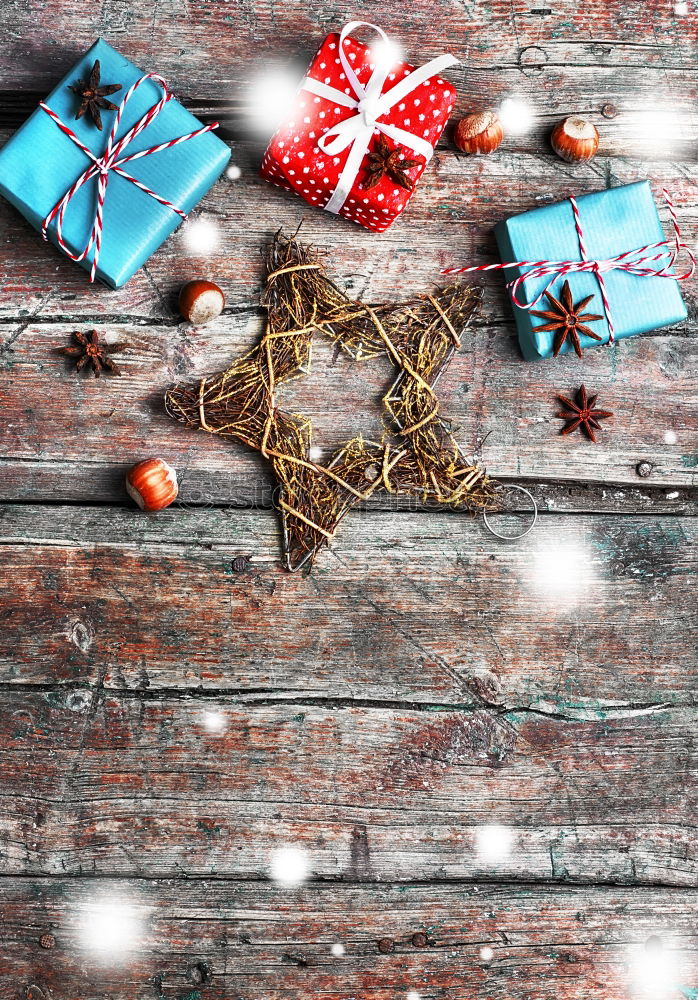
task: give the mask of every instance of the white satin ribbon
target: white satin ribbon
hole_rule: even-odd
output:
[[[339,41],[339,58],[354,97],[310,77],[304,78],[301,88],[341,106],[356,110],[355,114],[327,130],[318,141],[319,148],[329,156],[336,156],[351,146],[350,151],[334,192],[324,209],[337,215],[345,202],[355,181],[375,130],[414,151],[428,162],[434,153],[430,143],[408,131],[379,120],[411,91],[445,68],[459,62],[454,56],[446,54],[432,60],[408,74],[386,93],[381,93],[391,67],[383,60],[384,65],[377,64],[365,87],[360,82],[344,51],[344,41],[356,28],[364,26],[375,30],[389,46],[388,37],[380,27],[365,21],[352,21],[343,27]]]

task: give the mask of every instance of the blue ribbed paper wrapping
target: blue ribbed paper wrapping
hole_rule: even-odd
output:
[[[577,201],[588,258],[601,260],[666,239],[648,182],[643,181],[579,197]],[[604,274],[614,325],[614,337],[620,339],[686,320],[687,314],[677,281],[668,278],[642,277],[615,270]],[[539,260],[563,261],[582,260],[571,203],[567,200],[513,217],[495,226],[495,234],[502,261]],[[531,316],[529,311],[513,306],[521,349],[526,361],[552,357],[554,331],[536,332],[535,327],[546,324],[546,320]],[[590,273],[572,273],[557,280],[550,290],[558,299],[564,279],[568,279],[575,303],[589,294],[596,296],[585,311],[602,315],[604,311],[597,278]],[[521,302],[530,303],[550,281],[549,277],[529,280],[516,293]],[[604,319],[587,324],[607,343],[609,338],[608,322]],[[511,268],[504,271],[507,281],[513,280],[529,268]],[[580,339],[583,348],[598,347],[600,343],[582,335]],[[536,309],[545,310],[550,307],[544,297]],[[646,265],[658,271],[665,261]],[[567,343],[561,353],[572,350]]]
[[[89,163],[86,156],[57,126],[44,111],[38,107],[24,125],[13,135],[0,152],[0,192],[39,230],[44,219]],[[124,179],[111,172],[105,200],[102,247],[96,276],[111,287],[121,287],[180,224],[182,218]],[[223,172],[230,157],[230,149],[211,132],[124,165],[126,171],[188,214]],[[101,38],[94,44],[44,101],[95,155],[103,154],[116,112],[102,111],[103,131],[98,131],[89,114],[75,121],[79,98],[68,87],[79,79],[87,79],[95,59],[100,59],[102,84],[121,83],[123,88],[108,99],[118,105],[128,89],[143,73]],[[152,123],[126,148],[124,156],[196,130],[203,124],[172,98]],[[95,217],[97,181],[92,179],[77,192],[65,212],[63,238],[73,252],[82,252],[87,242]],[[163,95],[160,86],[148,79],[135,91],[124,111],[118,135],[123,135]],[[92,250],[87,261],[80,262],[85,269],[90,269]]]

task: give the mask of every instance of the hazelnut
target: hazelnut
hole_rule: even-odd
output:
[[[179,294],[179,309],[181,314],[194,325],[204,324],[219,316],[224,308],[225,300],[222,290],[214,283],[207,280],[197,279],[189,282],[182,287]]]
[[[571,116],[558,123],[553,130],[551,136],[551,144],[555,152],[564,160],[571,163],[591,160],[597,152],[599,144],[599,135],[595,126],[588,120],[575,116]]]
[[[177,475],[175,469],[160,458],[151,458],[135,464],[129,471],[126,478],[126,489],[129,495],[138,505],[142,510],[151,511],[161,510],[168,506],[176,499],[178,492]]]
[[[488,154],[496,150],[503,140],[504,133],[501,122],[495,112],[490,109],[479,113],[468,115],[457,123],[454,136],[455,143],[460,150],[469,154]]]

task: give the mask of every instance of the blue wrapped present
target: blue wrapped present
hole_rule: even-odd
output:
[[[654,272],[664,270],[671,275],[671,251],[676,248],[676,240],[666,240],[649,185],[644,181],[578,197],[575,201],[586,254],[582,254],[572,201],[568,200],[536,209],[508,219],[494,227],[502,262],[579,262],[584,260],[602,262],[600,275],[592,270],[570,268],[568,273],[555,274],[549,290],[559,301],[564,280],[568,280],[574,304],[591,295],[595,296],[583,311],[603,317],[585,324],[601,338],[599,342],[583,334],[579,337],[582,349],[680,322],[688,317],[676,278],[654,276]],[[531,305],[551,281],[551,272],[528,265],[504,270],[508,283],[526,274],[532,274],[511,290],[526,308],[514,307],[520,345],[526,361],[552,357],[555,332],[538,330],[548,322],[531,314],[531,308],[541,311],[551,310],[545,295],[537,305]],[[608,268],[613,258],[658,243],[666,244],[656,249],[629,255]],[[573,349],[568,339],[559,353],[565,353]],[[647,258],[658,255],[662,258],[653,262]],[[646,268],[650,275],[638,273]]]
[[[0,191],[38,230],[88,168],[94,169],[48,226],[48,237],[77,259],[87,247],[97,216],[99,187],[106,179],[101,224],[101,247],[95,239],[81,266],[92,271],[95,249],[99,253],[95,276],[114,289],[124,284],[177,227],[219,177],[231,156],[229,148],[200,122],[175,100],[169,98],[121,150],[118,145],[165,95],[161,78],[142,80],[125,102],[111,150],[117,153],[100,183],[99,170],[89,153],[105,164],[110,134],[119,112],[102,110],[103,131],[99,131],[89,113],[75,121],[81,98],[69,88],[79,80],[88,80],[95,60],[100,60],[102,84],[120,83],[123,89],[109,97],[114,104],[121,104],[132,86],[145,75],[101,38],[95,43],[43,102],[49,108],[38,107],[0,152]],[[131,155],[163,144],[167,147],[135,159]],[[167,145],[175,138],[197,134],[177,144]],[[62,130],[58,120],[74,134],[77,143]],[[118,171],[127,173],[137,184]]]

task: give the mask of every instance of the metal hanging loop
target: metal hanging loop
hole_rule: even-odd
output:
[[[518,540],[529,534],[533,529],[537,522],[538,516],[538,506],[532,494],[526,489],[520,486],[512,485],[508,489],[516,490],[526,495],[531,501],[533,505],[533,518],[530,524],[524,530],[517,534],[513,535],[506,535],[499,532],[493,528],[488,520],[487,513],[483,511],[483,517],[486,528],[493,535],[501,540],[513,542]]]

